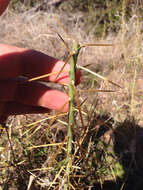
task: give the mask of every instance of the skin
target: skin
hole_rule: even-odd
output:
[[[30,82],[25,82],[25,78],[20,77],[23,76],[27,78],[31,78],[39,76],[53,72],[59,72],[63,65],[65,63],[35,50],[29,50],[4,44],[0,44],[0,105],[0,122],[3,122],[10,115],[18,114],[37,113],[43,113],[48,112],[53,109],[58,110],[65,112],[69,111],[68,110],[68,95],[62,92],[48,87],[36,81]],[[43,79],[45,81],[68,84],[69,80],[69,74],[70,66],[71,65],[67,64],[62,73],[56,79],[56,74]],[[2,14],[9,4],[10,0],[0,0],[0,15]],[[79,70],[77,73],[77,85],[80,81],[81,74]]]

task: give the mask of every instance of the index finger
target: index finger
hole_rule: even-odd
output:
[[[0,16],[2,14],[7,7],[10,1],[11,0],[0,0]]]
[[[50,73],[54,74],[46,78],[43,80],[61,83],[66,83],[66,85],[69,81],[69,75],[70,65],[68,64],[64,67],[64,71],[57,77],[59,78],[56,77],[58,73],[61,69],[63,67],[64,63],[63,61],[60,61],[41,52],[33,50],[25,50],[25,49],[7,45],[3,44],[0,44],[0,78],[7,78],[16,77],[20,75],[30,78],[32,78],[36,77]],[[77,74],[77,84],[79,83],[80,79],[80,71],[78,71]]]

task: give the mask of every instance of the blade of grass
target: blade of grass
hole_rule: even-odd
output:
[[[60,39],[64,44],[67,49],[68,49],[69,53],[69,54],[66,59],[65,62],[65,63],[61,69],[58,73],[55,79],[55,82],[63,70],[66,65],[69,61],[72,55],[71,51],[68,45],[64,40],[60,34],[58,32],[57,34]]]
[[[77,65],[77,69],[78,68],[90,73],[99,78],[112,84],[120,88],[123,88],[121,86],[114,82],[108,79],[107,78],[100,75],[92,71],[91,70],[79,65]]]
[[[55,82],[59,76],[62,72],[65,72],[63,70],[66,65],[69,61],[72,56],[72,54],[69,54],[69,55],[65,61],[65,62],[61,69],[60,68],[60,72],[59,70],[58,73],[55,79]]]
[[[37,148],[47,147],[54,146],[59,146],[63,144],[63,142],[59,143],[49,144],[47,144],[34,146],[28,147],[29,150]],[[65,142],[64,144],[66,144]]]
[[[57,33],[58,36],[64,44],[69,51],[70,53],[70,49],[68,45],[59,33]]]
[[[53,183],[52,181],[49,187],[48,190],[50,190],[53,185],[56,181],[58,177],[59,177],[65,166],[62,166],[60,170],[55,177],[53,181]]]
[[[92,43],[94,44],[84,44],[80,46],[82,47],[86,47],[99,46],[114,46],[114,44],[96,44]]]
[[[83,90],[80,90],[80,92],[114,92],[116,91],[110,90],[104,90],[92,89],[87,89]]]
[[[43,79],[48,77],[54,75],[58,74],[58,77],[60,75],[58,73],[60,72],[59,71],[55,72],[54,72],[47,74],[39,76],[29,79],[27,79],[29,80],[25,82],[30,82]],[[67,70],[63,70],[61,72],[69,72]]]

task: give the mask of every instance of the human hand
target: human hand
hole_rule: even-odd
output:
[[[32,78],[38,76],[49,73],[58,73],[63,66],[64,62],[60,61],[40,52],[33,50],[27,50],[17,47],[0,44],[0,90],[1,88],[0,97],[0,115],[6,116],[14,114],[35,113],[40,113],[47,112],[52,109],[56,110],[60,110],[64,112],[68,111],[68,95],[64,93],[57,90],[52,89],[42,84],[35,81],[31,82],[26,82],[18,76],[23,76],[28,78]],[[69,81],[69,76],[68,72],[70,68],[69,64],[67,64],[64,69],[64,71],[59,75],[57,79],[56,78],[57,74],[45,78],[44,81],[48,81],[67,84]],[[77,83],[79,83],[80,77],[80,72],[77,72]]]
[[[52,109],[56,110],[60,110],[64,112],[68,111],[68,95],[64,93],[57,90],[52,89],[40,83],[36,82],[23,82],[20,76],[25,76],[23,77],[31,78],[39,76],[50,73],[55,73],[61,70],[62,66],[63,66],[64,62],[58,60],[40,52],[33,50],[25,50],[25,49],[7,45],[3,44],[0,44],[0,122],[4,121],[8,115],[16,114],[35,113],[43,113],[47,112]],[[65,71],[60,74],[56,80],[57,73],[56,75],[52,75],[44,79],[44,81],[48,81],[67,84],[69,81],[69,76],[68,72],[70,68],[69,64],[67,64],[64,69]],[[9,0],[0,0],[0,14],[2,13],[8,4]],[[80,72],[77,72],[77,83],[79,83],[80,77]]]

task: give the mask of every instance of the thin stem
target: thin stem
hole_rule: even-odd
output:
[[[73,45],[72,51],[73,49],[73,54],[71,58],[71,62],[70,73],[69,91],[69,106],[68,123],[68,129],[67,136],[68,134],[67,151],[67,160],[66,175],[66,179],[64,189],[67,190],[70,188],[70,177],[72,161],[72,148],[73,134],[72,129],[74,125],[74,106],[75,92],[74,88],[75,89],[76,71],[76,65],[78,56],[80,49],[80,48],[79,44],[75,43]]]

